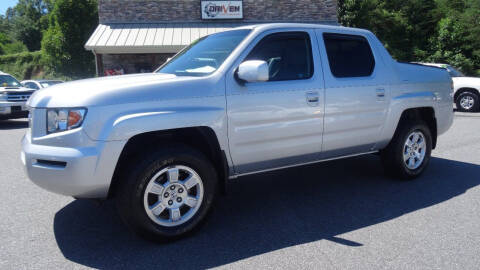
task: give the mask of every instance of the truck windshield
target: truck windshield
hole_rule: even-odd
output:
[[[198,76],[196,77],[206,76],[216,71],[225,60],[240,43],[252,30],[244,29],[246,30],[235,30],[214,34],[198,39],[182,51],[169,61],[159,68],[156,72],[161,73],[174,74],[178,76]]]
[[[0,75],[0,87],[19,87],[21,86],[20,82],[19,82],[13,77],[9,75]]]

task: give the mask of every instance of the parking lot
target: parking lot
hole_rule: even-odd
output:
[[[102,204],[65,197],[42,190],[27,179],[21,167],[20,154],[20,141],[27,126],[26,120],[0,121],[0,269],[107,268],[191,269],[204,268],[337,269],[478,269],[480,262],[480,152],[480,113],[472,114],[456,113],[454,124],[447,134],[440,137],[428,170],[419,180],[411,182],[399,182],[385,177],[377,155],[371,155],[301,167],[237,179],[229,184],[227,196],[221,197],[210,218],[198,233],[189,238],[169,244],[155,244],[137,238],[123,225],[110,202]]]

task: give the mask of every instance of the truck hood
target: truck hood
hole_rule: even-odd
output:
[[[472,87],[480,87],[480,78],[474,77],[453,77],[452,80],[453,80],[455,84],[469,85]]]
[[[181,96],[186,85],[190,85],[201,79],[196,77],[178,77],[172,74],[150,73],[138,74],[117,76],[80,80],[56,85],[36,91],[29,100],[27,105],[31,107],[41,108],[52,107],[78,107],[101,106],[149,101],[157,99],[171,98],[175,96]]]
[[[23,87],[0,87],[0,92],[22,92],[31,91],[35,91],[34,89]]]

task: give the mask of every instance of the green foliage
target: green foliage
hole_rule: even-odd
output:
[[[448,63],[458,67],[467,74],[480,74],[480,0],[475,0],[344,0],[339,2],[339,20],[342,25],[369,29],[376,34],[395,59],[403,61],[419,61]]]
[[[468,74],[480,74],[480,1],[446,1],[440,5],[447,17],[441,20],[438,26],[438,34],[431,40],[432,46],[432,51],[431,56],[427,58],[432,61],[449,63],[456,66],[460,67],[462,71]]]
[[[20,41],[13,40],[5,33],[0,32],[0,55],[7,54],[11,54],[18,53],[26,51],[28,51],[27,47]]]
[[[5,55],[0,56],[0,70],[8,73],[20,80],[31,78],[33,73],[43,73],[41,72],[44,68],[44,64],[42,58],[41,51],[35,52],[25,52],[17,54]]]
[[[435,26],[438,21],[435,11],[435,4],[434,0],[391,0],[387,1],[383,0],[345,0],[340,2],[339,20],[343,25],[368,29],[375,33],[384,42],[386,47],[395,58],[407,61],[412,61],[426,54],[428,47],[428,38],[435,30]]]
[[[47,5],[45,0],[19,0],[16,6],[7,10],[6,17],[7,22],[10,24],[9,33],[13,38],[24,43],[30,51],[35,51],[40,49],[40,47],[42,36],[42,32],[46,29],[47,25],[45,19],[47,11]]]
[[[18,41],[14,41],[14,42],[2,44],[0,44],[0,51],[4,53],[2,54],[14,54],[28,51],[27,47],[22,42]]]
[[[95,72],[94,58],[92,53],[85,50],[84,45],[90,35],[94,30],[98,23],[97,0],[56,0],[53,5],[53,9],[50,15],[49,26],[44,35],[42,42],[42,49],[49,64],[56,72],[61,73],[74,78],[79,78],[93,76]]]
[[[5,55],[0,55],[0,70],[7,73],[11,74],[15,77],[20,80],[33,79],[60,79],[66,81],[71,80],[71,78],[62,74],[55,73],[50,67],[41,51],[37,51],[35,52],[24,52],[15,54]]]
[[[32,76],[66,78],[72,76],[76,78],[89,77],[94,76],[94,68],[93,55],[82,47],[98,23],[97,0],[19,0],[15,7],[8,9],[5,16],[0,16],[0,69],[13,74],[20,78],[28,78]],[[24,52],[28,50],[35,52],[29,53]]]

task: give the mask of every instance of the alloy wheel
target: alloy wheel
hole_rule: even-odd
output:
[[[410,133],[407,137],[405,144],[404,142],[403,155],[403,159],[405,164],[408,169],[413,170],[418,169],[421,165],[425,158],[426,152],[426,143],[424,134],[421,131],[417,130]]]
[[[473,97],[469,95],[468,95],[461,97],[460,103],[461,107],[465,110],[470,110],[475,105],[475,101]]]
[[[192,168],[181,165],[175,165],[163,169],[154,175],[149,181],[144,194],[144,207],[147,214],[151,220],[160,225],[170,227],[181,225],[191,219],[199,209],[202,203],[204,195],[203,183],[199,175]]]

